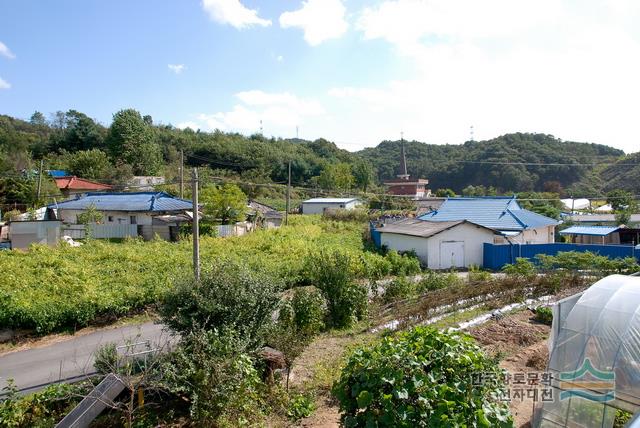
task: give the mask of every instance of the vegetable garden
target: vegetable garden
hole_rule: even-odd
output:
[[[63,246],[56,249],[36,245],[27,252],[15,251],[0,252],[0,264],[4,273],[0,278],[0,328],[29,329],[41,334],[84,326],[101,318],[111,319],[123,316],[158,301],[175,282],[191,275],[191,241],[172,243],[162,241],[144,242],[137,240],[128,240],[122,243],[110,243],[93,240],[78,248]],[[219,259],[228,259],[240,262],[252,269],[264,271],[283,281],[286,287],[310,284],[313,273],[311,268],[321,251],[337,251],[348,257],[350,274],[357,278],[380,278],[390,274],[415,274],[419,269],[418,260],[391,252],[384,256],[366,249],[362,237],[364,228],[361,223],[332,221],[313,216],[292,216],[289,226],[274,230],[261,230],[249,235],[224,239],[205,237],[201,238],[201,258],[204,266]]]

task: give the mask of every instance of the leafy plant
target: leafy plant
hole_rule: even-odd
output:
[[[363,318],[367,310],[368,302],[367,289],[355,282],[350,267],[352,260],[349,255],[339,251],[328,252],[322,251],[313,258],[308,267],[313,283],[321,290],[327,302],[328,308],[329,324],[334,327],[341,328],[349,326],[354,322]]]
[[[415,293],[416,289],[416,283],[413,281],[403,276],[401,276],[393,280],[386,285],[383,296],[383,300],[388,303],[396,300],[405,298],[409,297]]]
[[[313,397],[309,395],[301,394],[294,394],[290,397],[286,413],[288,418],[295,421],[308,417],[314,412],[316,408]]]
[[[547,325],[551,325],[553,321],[553,313],[550,307],[540,306],[536,308],[535,313],[535,320],[539,322]]]
[[[459,285],[463,282],[455,272],[443,273],[437,273],[429,270],[420,280],[417,285],[418,292],[422,293],[428,291],[432,291]]]
[[[525,258],[516,258],[516,262],[513,264],[508,264],[503,267],[502,270],[505,274],[516,277],[524,278],[528,278],[536,275],[537,271],[536,266],[532,262]]]
[[[258,346],[262,341],[272,322],[272,315],[276,308],[280,299],[278,293],[282,287],[281,282],[267,274],[249,269],[245,265],[230,261],[223,261],[205,268],[198,283],[191,280],[183,281],[165,295],[159,309],[163,322],[172,329],[183,334],[202,329],[207,330],[230,328],[243,336],[254,346]]]
[[[379,343],[357,349],[348,359],[339,379],[333,387],[333,393],[340,403],[341,423],[346,427],[367,426],[411,427],[458,426],[509,427],[513,424],[508,407],[504,402],[497,401],[496,395],[503,391],[501,376],[502,372],[494,361],[486,357],[470,337],[455,332],[445,333],[432,328],[418,327],[394,337],[383,338]],[[480,385],[473,382],[474,374],[483,373],[485,381]]]

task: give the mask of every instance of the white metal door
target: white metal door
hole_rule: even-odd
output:
[[[452,267],[464,267],[464,241],[442,241],[440,245],[440,269],[448,269]]]

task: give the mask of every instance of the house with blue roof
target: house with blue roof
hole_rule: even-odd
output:
[[[527,244],[554,243],[555,229],[559,221],[522,208],[515,197],[457,197],[447,198],[440,207],[419,217],[420,220],[440,222],[464,220],[499,232],[500,237],[495,239],[495,243],[518,243]]]
[[[54,203],[48,206],[54,214],[55,218],[67,224],[78,224],[78,216],[93,207],[103,215],[101,224],[108,225],[137,225],[138,235],[150,240],[156,235],[172,241],[177,235],[177,227],[180,222],[189,221],[192,217],[193,205],[191,201],[178,198],[164,192],[109,192],[107,193],[90,193],[77,198]]]

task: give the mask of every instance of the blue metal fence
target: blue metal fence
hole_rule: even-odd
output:
[[[375,224],[372,222],[370,222],[370,231],[371,237],[376,247],[379,248],[382,246],[381,238],[381,234],[379,231],[375,230]]]
[[[521,257],[534,261],[537,254],[555,255],[559,252],[577,251],[578,252],[587,252],[587,251],[611,258],[622,258],[632,256],[640,260],[640,250],[636,249],[630,245],[607,245],[585,244],[556,243],[542,244],[502,244],[498,245],[485,243],[483,251],[483,266],[485,269],[500,270],[504,265],[514,263],[516,259]]]

